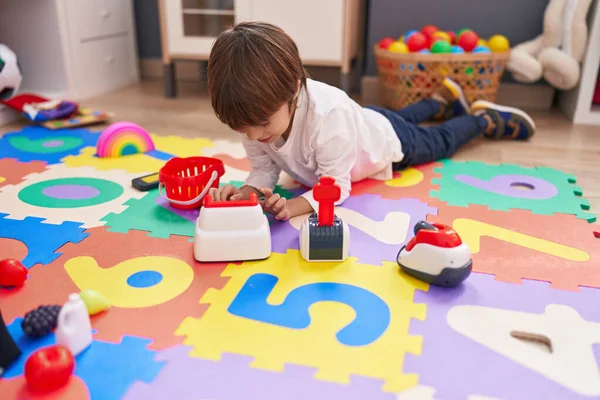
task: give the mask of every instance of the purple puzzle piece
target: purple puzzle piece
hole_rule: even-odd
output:
[[[357,257],[360,263],[379,265],[384,261],[396,262],[397,253],[403,245],[414,236],[412,227],[420,220],[426,220],[427,214],[436,215],[437,209],[417,199],[410,198],[392,199],[385,199],[373,194],[366,194],[359,196],[351,196],[343,203],[342,207],[356,211],[373,220],[382,221],[388,213],[395,211],[405,212],[410,215],[410,224],[404,243],[391,245],[380,242],[366,233],[350,225],[350,256]],[[299,249],[299,231],[287,222],[275,222],[271,227],[273,252],[286,253],[288,249]]]
[[[223,353],[221,361],[217,362],[188,356],[191,347],[181,345],[160,352],[156,361],[168,361],[156,378],[152,383],[135,382],[129,389],[123,400],[155,400],[173,398],[179,400],[198,400],[202,399],[221,400],[282,400],[310,399],[379,400],[395,400],[395,394],[381,392],[382,381],[363,377],[351,377],[352,384],[347,385],[315,380],[313,376],[316,369],[293,365],[286,365],[284,373],[256,369],[249,366],[252,357]]]
[[[431,286],[428,292],[416,291],[414,303],[427,303],[426,321],[411,321],[410,334],[423,335],[423,347],[421,356],[406,355],[403,369],[405,373],[419,373],[419,384],[436,387],[440,399],[466,399],[470,393],[514,400],[525,399],[575,399],[586,398],[526,367],[484,346],[453,330],[446,321],[447,312],[456,305],[473,305],[542,314],[548,304],[563,304],[574,308],[586,320],[600,323],[600,289],[581,288],[581,292],[575,292],[550,289],[548,283],[524,280],[524,284],[513,284],[496,281],[490,275],[473,273],[460,287],[450,289]],[[594,349],[598,360],[598,349]]]
[[[533,199],[542,200],[552,198],[558,194],[558,190],[556,186],[546,180],[526,175],[497,175],[488,180],[484,180],[468,175],[459,174],[455,176],[456,180],[471,186],[479,188],[486,191],[514,198]],[[519,189],[520,187],[527,190]]]
[[[155,202],[160,206],[187,220],[192,221],[190,222],[195,223],[198,217],[199,213],[199,208],[195,209],[181,209],[173,207],[166,199],[161,196],[156,196]]]

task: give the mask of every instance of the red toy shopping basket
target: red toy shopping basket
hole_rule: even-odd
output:
[[[173,207],[183,209],[192,209],[200,207],[203,198],[211,187],[218,188],[219,184],[219,179],[225,174],[225,168],[223,162],[218,159],[207,157],[199,157],[177,158],[170,159],[159,171],[159,192]],[[164,195],[162,191],[163,186],[165,190]]]

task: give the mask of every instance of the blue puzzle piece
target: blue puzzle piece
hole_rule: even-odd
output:
[[[20,131],[7,134],[0,138],[0,158],[14,158],[22,162],[37,161],[45,161],[49,164],[55,164],[60,163],[60,160],[66,156],[79,154],[82,148],[91,146],[95,146],[99,135],[87,129],[65,129],[51,130],[41,127],[26,127]]]
[[[152,340],[126,336],[124,336],[120,344],[94,340],[91,346],[77,356],[75,360],[76,364],[74,374],[83,380],[87,386],[92,400],[109,400],[122,398],[130,386],[137,381],[149,383],[157,376],[165,361],[155,361],[156,351],[145,348]],[[24,374],[24,366],[27,359],[32,353],[41,348],[55,344],[55,334],[50,334],[38,339],[29,339],[23,332],[21,328],[22,318],[17,318],[12,324],[8,325],[8,331],[22,351],[22,355],[5,371],[2,378],[14,378]]]
[[[68,242],[74,243],[78,243],[90,234],[84,232],[85,228],[81,228],[82,223],[70,222],[64,222],[59,225],[44,223],[42,218],[28,217],[22,220],[16,220],[5,218],[8,214],[0,213],[0,238],[5,238],[18,240],[26,245],[28,249],[27,255],[22,262],[27,269],[37,264],[47,265],[63,254],[54,252]]]
[[[167,161],[174,157],[174,155],[158,150],[154,150],[147,153],[146,152],[147,155],[160,160]]]
[[[102,341],[94,341],[91,346],[76,358],[76,367],[74,373],[84,381],[88,387],[91,399],[98,400],[104,399],[109,400],[122,398],[133,383],[139,380],[148,383],[154,380],[166,362],[154,361],[157,351],[145,348],[152,340],[128,336],[124,336],[121,343],[116,344]]]
[[[380,298],[371,292],[359,287],[346,284],[326,282],[308,284],[297,288],[290,292],[281,305],[272,305],[267,303],[267,299],[278,281],[278,277],[268,274],[255,274],[250,277],[231,304],[228,310],[231,314],[293,329],[305,329],[311,324],[309,309],[314,303],[325,301],[333,301],[348,305],[354,309],[356,316],[354,320],[338,332],[336,336],[340,343],[350,346],[364,346],[378,339],[386,330],[390,321],[390,310],[386,303]]]

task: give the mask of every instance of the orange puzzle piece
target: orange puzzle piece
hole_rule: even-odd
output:
[[[193,256],[192,245],[188,237],[172,236],[168,239],[152,238],[143,231],[131,231],[126,235],[119,233],[107,232],[107,227],[98,227],[87,230],[91,235],[76,245],[67,244],[59,249],[64,254],[48,266],[35,266],[29,270],[30,276],[24,287],[11,293],[0,291],[0,298],[7,323],[41,304],[64,304],[69,293],[81,291],[65,267],[80,259],[96,261],[98,265],[97,271],[98,277],[115,271],[115,266],[140,257],[165,257],[180,260],[191,267],[193,272],[190,282],[183,292],[171,298],[159,301],[155,305],[122,307],[114,304],[105,312],[92,316],[92,327],[98,331],[94,339],[115,342],[120,342],[123,335],[128,335],[148,338],[154,341],[147,348],[160,350],[183,342],[183,337],[173,335],[176,329],[186,317],[200,318],[209,305],[198,303],[204,292],[210,288],[221,289],[228,279],[220,276],[227,263],[198,263]],[[142,293],[144,289],[128,286],[127,270],[125,275],[112,274],[105,284],[112,286],[98,286],[92,287],[108,297],[111,287],[118,287],[136,297],[136,289]],[[96,278],[92,277],[90,285],[102,285]],[[113,298],[124,297],[123,293],[113,294]],[[157,289],[158,298],[160,293],[169,290]],[[149,264],[147,270],[152,271],[154,266]]]
[[[513,283],[520,283],[522,278],[550,282],[552,288],[577,291],[579,286],[600,288],[600,248],[588,222],[572,215],[558,214],[551,216],[533,214],[527,210],[493,211],[484,206],[472,205],[467,208],[449,206],[440,202],[429,202],[430,205],[438,208],[438,215],[429,215],[427,219],[431,222],[443,223],[454,227],[461,237],[471,248],[473,255],[473,271],[495,275],[496,280]]]
[[[376,194],[386,199],[399,199],[405,197],[415,198],[427,202],[431,200],[429,194],[433,187],[431,181],[436,175],[433,169],[441,167],[441,163],[430,163],[395,172],[393,179],[386,181],[371,179],[366,179],[352,184],[351,196],[359,196],[363,194]]]

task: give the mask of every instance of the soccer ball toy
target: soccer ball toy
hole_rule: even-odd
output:
[[[0,100],[6,100],[11,98],[18,90],[22,80],[21,72],[18,63],[16,54],[6,45],[0,44]]]

